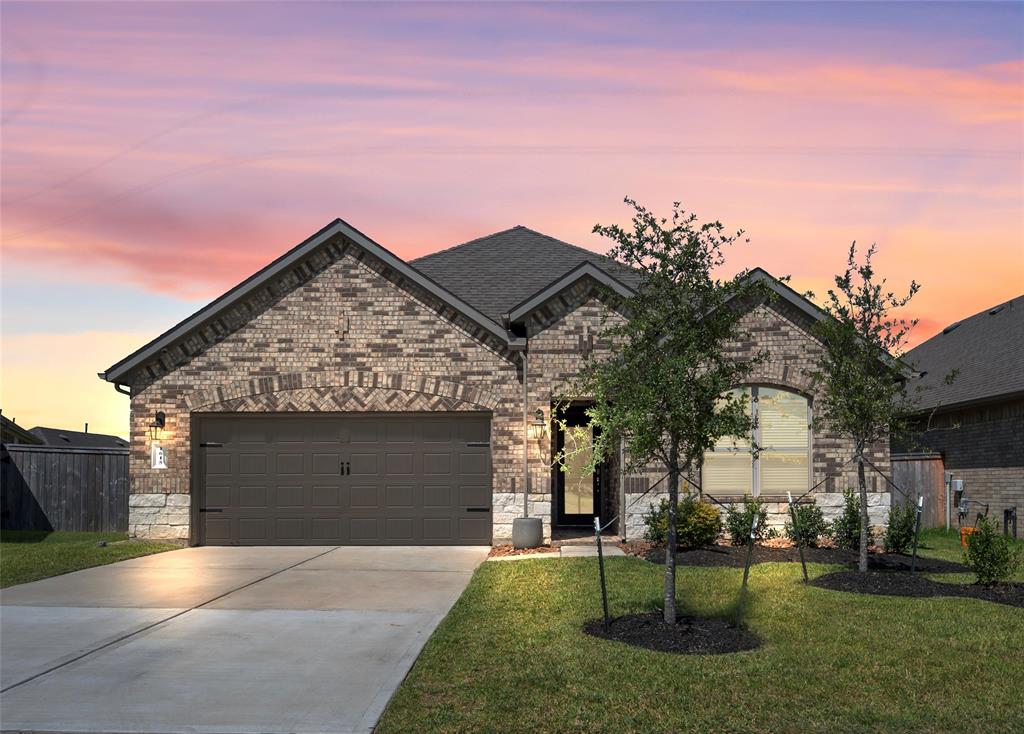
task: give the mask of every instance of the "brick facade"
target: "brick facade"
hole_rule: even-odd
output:
[[[1003,510],[1009,507],[1018,507],[1018,514],[1024,514],[1024,399],[1012,399],[981,406],[942,411],[931,417],[920,427],[929,429],[923,432],[920,442],[925,449],[941,453],[945,470],[955,478],[965,480],[966,496],[971,500],[989,505],[990,515],[1001,521]]]
[[[522,514],[522,369],[517,355],[438,299],[417,288],[357,247],[330,244],[251,298],[139,369],[131,386],[130,529],[137,536],[192,538],[191,482],[192,420],[197,414],[217,412],[431,411],[472,410],[490,412],[493,477],[493,540],[510,538],[512,519]],[[584,355],[604,349],[597,339],[606,310],[589,284],[579,284],[536,311],[529,321],[529,411],[539,408],[550,418],[551,404],[575,373]],[[780,304],[755,308],[744,320],[745,335],[736,348],[746,354],[766,347],[773,355],[752,381],[810,393],[809,373],[816,344],[807,331],[807,317]],[[812,443],[814,481],[837,472],[818,492],[827,513],[842,490],[856,482],[848,443],[824,431],[816,432]],[[660,493],[641,494],[664,475],[655,469],[621,478],[617,462],[610,472],[613,487],[603,514],[620,514],[627,505],[623,527],[633,537],[641,532],[641,515]],[[544,518],[546,536],[550,537],[552,512],[551,436],[529,442],[530,514]],[[167,415],[161,445],[167,452],[167,469],[150,469],[150,425],[157,410]],[[873,522],[882,523],[889,499],[878,477],[871,477]],[[881,446],[872,457],[881,470],[888,471],[888,446]]]

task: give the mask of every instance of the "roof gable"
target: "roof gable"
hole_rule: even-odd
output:
[[[325,251],[338,251],[353,246],[396,275],[398,280],[415,286],[469,321],[488,337],[508,346],[516,347],[520,341],[494,320],[426,276],[342,220],[336,220],[209,304],[103,372],[100,377],[113,383],[126,382],[140,369],[172,348],[177,348],[189,355],[192,348],[186,344],[206,327],[213,332],[210,340],[223,336],[227,328],[216,320],[235,309],[241,312],[235,320],[251,317],[254,308],[250,302],[265,303],[279,296],[275,289],[283,280],[285,289],[290,291],[316,274],[316,256]]]
[[[638,274],[601,254],[570,244],[520,225],[425,256],[410,262],[415,268],[458,296],[471,303],[492,319],[499,320],[526,300],[549,286],[559,277],[586,263],[610,275],[629,288],[636,288],[641,280]]]

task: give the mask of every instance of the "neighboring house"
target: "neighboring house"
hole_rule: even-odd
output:
[[[0,444],[7,444],[11,443],[20,444],[36,444],[41,443],[40,439],[25,429],[18,425],[12,420],[0,414]]]
[[[923,432],[915,449],[940,453],[944,470],[956,478],[965,480],[965,496],[975,502],[989,505],[989,514],[1001,523],[1004,509],[1015,507],[1024,512],[1024,295],[1017,297],[948,326],[938,334],[907,353],[905,358],[919,373],[920,413],[917,428]],[[951,382],[945,379],[955,369],[955,377]]]
[[[595,253],[518,226],[407,263],[339,219],[188,318],[100,375],[131,397],[131,532],[148,537],[173,536],[204,544],[487,544],[510,539],[512,520],[523,513],[525,483],[529,483],[528,512],[543,519],[547,536],[554,525],[591,526],[595,513],[620,533],[639,534],[643,513],[665,487],[658,466],[639,476],[623,476],[619,460],[570,481],[549,463],[563,437],[551,417],[552,403],[588,355],[606,351],[598,337],[604,317],[621,318],[606,306],[607,293],[630,294],[638,275]],[[762,271],[754,272],[779,294],[770,304],[754,304],[744,318],[744,335],[734,346],[738,355],[769,349],[773,357],[753,374],[749,393],[759,412],[760,455],[726,441],[708,460],[703,481],[708,492],[725,499],[753,492],[769,501],[779,523],[785,490],[802,493],[826,477],[814,496],[831,515],[840,504],[842,490],[856,485],[849,442],[810,427],[814,396],[809,373],[819,346],[808,331],[821,312]],[[875,523],[882,522],[890,501],[883,482],[873,474],[870,510]],[[888,469],[888,441],[874,448],[872,460],[883,472]],[[568,414],[569,423],[584,423],[578,406]]]
[[[48,446],[83,448],[128,448],[129,444],[126,440],[118,436],[92,433],[45,427],[34,427],[28,432],[36,437],[39,443]]]

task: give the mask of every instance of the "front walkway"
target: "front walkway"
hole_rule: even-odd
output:
[[[91,569],[5,589],[0,610],[2,728],[6,731],[256,733],[369,732],[432,632],[464,589],[488,548],[357,548],[351,547],[247,548],[189,548]]]

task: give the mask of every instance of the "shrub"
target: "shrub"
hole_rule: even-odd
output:
[[[695,549],[714,543],[721,531],[721,518],[718,509],[709,503],[703,502],[691,495],[686,495],[677,504],[677,546],[683,550]],[[643,518],[647,528],[647,539],[662,545],[667,542],[669,501],[663,498],[658,506],[652,506]]]
[[[819,537],[829,535],[829,527],[824,518],[822,511],[816,504],[798,504],[794,507],[802,544],[810,547],[817,547]],[[787,520],[784,529],[785,535],[794,541],[797,539],[791,521]]]
[[[767,522],[768,513],[765,504],[759,499],[744,495],[741,510],[735,502],[727,508],[725,524],[730,537],[731,544],[735,546],[745,545],[750,535],[750,530],[755,514],[758,518],[758,526],[755,540],[762,540],[776,536],[774,529],[769,528]]]
[[[853,490],[846,490],[844,494],[844,507],[839,516],[833,521],[831,536],[838,548],[859,550],[860,532],[860,503],[859,498]]]
[[[979,519],[975,532],[967,535],[967,547],[964,553],[966,563],[975,573],[980,584],[991,584],[1009,579],[1021,564],[1021,547],[1012,539],[1001,534],[995,522],[983,517]]]
[[[913,503],[896,504],[889,510],[887,526],[883,538],[884,550],[889,553],[906,553],[912,549],[916,520],[916,508]]]

